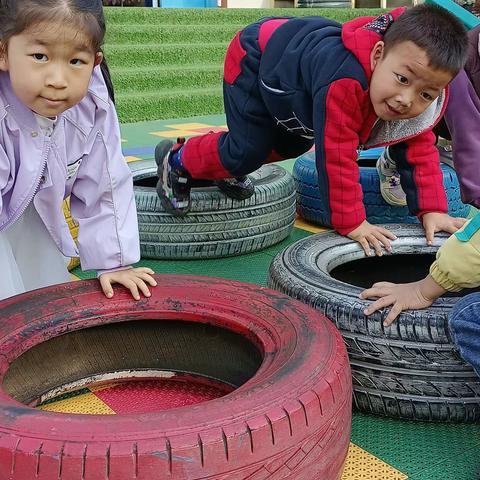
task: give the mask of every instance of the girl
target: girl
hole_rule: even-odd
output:
[[[97,269],[101,286],[107,298],[113,296],[112,283],[119,283],[130,289],[134,298],[140,299],[139,290],[146,296],[150,295],[147,284],[156,285],[149,268],[130,268],[131,264],[139,260],[139,239],[131,176],[121,152],[119,127],[112,98],[113,93],[107,68],[100,48],[106,32],[101,0],[0,0],[0,299],[29,290],[69,280],[65,257],[80,256],[83,269]],[[72,216],[79,222],[78,251],[62,213],[62,200],[70,194]]]

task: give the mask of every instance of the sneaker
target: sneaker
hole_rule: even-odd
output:
[[[238,200],[244,200],[250,198],[254,193],[254,186],[252,180],[247,176],[241,176],[243,177],[229,178],[221,180],[215,182],[218,188],[230,198]]]
[[[445,164],[454,169],[452,142],[443,138],[439,137],[437,141],[437,145],[436,146],[439,153],[440,162]]]
[[[407,205],[405,192],[403,190],[400,181],[400,176],[396,168],[396,164],[388,155],[388,150],[385,150],[377,161],[376,166],[380,181],[380,189],[383,199],[389,204],[393,206],[405,206]]]
[[[188,174],[180,167],[173,165],[173,156],[183,145],[186,140],[180,137],[175,145],[171,140],[163,140],[155,147],[155,158],[158,168],[158,174],[157,193],[164,208],[167,212],[175,216],[184,216],[189,212],[191,204],[190,193],[191,189],[190,178]]]

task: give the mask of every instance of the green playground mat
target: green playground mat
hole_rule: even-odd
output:
[[[480,480],[480,425],[446,425],[399,421],[355,413],[353,419],[352,442],[372,456],[362,455],[360,460],[349,467],[348,478],[354,480],[401,480],[407,478],[413,480]],[[219,277],[253,283],[266,286],[268,268],[273,256],[287,245],[319,230],[298,221],[290,237],[279,244],[262,251],[230,258],[210,260],[187,260],[179,261],[141,260],[138,265],[150,267],[157,273],[193,274]],[[129,161],[153,158],[153,148],[161,138],[173,138],[177,136],[188,136],[224,126],[225,120],[223,115],[213,115],[171,120],[145,122],[122,125],[123,150]],[[80,278],[95,278],[95,272],[83,272],[78,268],[72,272]],[[378,458],[395,469],[383,468],[381,472],[374,466]],[[291,171],[293,160],[280,163]]]

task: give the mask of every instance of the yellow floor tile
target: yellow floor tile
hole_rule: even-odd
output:
[[[92,414],[103,415],[115,415],[115,412],[96,396],[92,393],[89,393],[76,396],[39,407],[42,410],[60,413]]]
[[[297,218],[294,226],[301,229],[314,233],[319,233],[324,232],[331,231],[331,229],[325,227],[321,227],[308,223],[303,220],[299,218]]]
[[[406,475],[384,462],[351,442],[343,474],[342,480],[406,480],[409,478]]]
[[[222,130],[226,128],[226,126],[218,126],[201,123],[183,123],[185,124],[165,125],[170,130],[165,130],[154,132],[149,133],[156,136],[169,138],[194,136],[199,134],[203,134],[205,129],[210,129],[214,131]]]

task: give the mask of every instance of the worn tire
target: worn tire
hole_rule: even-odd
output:
[[[268,247],[285,239],[291,232],[295,218],[295,185],[292,177],[287,171],[277,165],[266,165],[250,175],[255,187],[255,194],[248,199],[241,201],[228,198],[217,187],[211,186],[200,187],[192,190],[192,208],[187,216],[180,218],[166,213],[161,205],[155,189],[157,168],[153,161],[138,161],[129,163],[133,173],[135,198],[137,206],[142,257],[164,259],[196,259],[225,257],[252,252]]]
[[[340,334],[322,314],[278,292],[228,280],[186,276],[163,275],[156,277],[158,283],[150,298],[136,303],[125,289],[116,287],[114,299],[105,299],[96,281],[82,281],[50,287],[0,301],[0,372],[0,478],[12,480],[153,480],[194,480],[198,479],[227,480],[278,478],[296,480],[339,480],[348,449],[351,423],[351,376],[346,351]],[[190,371],[229,383],[236,388],[231,394],[201,404],[148,413],[124,415],[84,415],[52,413],[32,408],[37,398],[59,385],[71,384],[99,373],[127,371],[145,369],[147,375]]]
[[[410,214],[407,207],[395,207],[387,204],[381,195],[378,173],[375,167],[376,159],[383,149],[372,149],[374,154],[372,157],[369,151],[362,152],[359,159],[360,167],[360,182],[364,196],[363,201],[366,212],[366,219],[372,224],[389,223],[418,223],[418,219]],[[315,155],[312,151],[299,157],[294,165],[293,173],[297,190],[297,212],[299,216],[315,224],[330,226],[327,220],[325,203],[320,194],[318,183],[318,176],[315,164]],[[456,173],[452,168],[442,163],[443,180],[448,202],[449,214],[454,217],[467,217],[470,206],[461,202],[459,185]],[[361,166],[367,164],[372,166]]]
[[[363,411],[398,418],[430,421],[473,422],[480,420],[480,382],[473,370],[459,355],[452,341],[448,327],[448,314],[459,297],[441,297],[429,309],[403,312],[390,327],[383,327],[383,321],[389,309],[384,309],[368,317],[362,312],[370,302],[360,299],[359,295],[363,288],[333,278],[329,272],[338,266],[364,257],[361,246],[333,232],[308,237],[289,246],[274,258],[270,267],[268,285],[310,305],[324,313],[340,330],[345,341],[352,365],[352,372],[354,387],[354,406]],[[434,253],[447,235],[437,234],[435,246],[426,246],[423,228],[413,225],[387,225],[399,239],[393,243],[394,254]],[[384,256],[377,261],[386,261]]]

